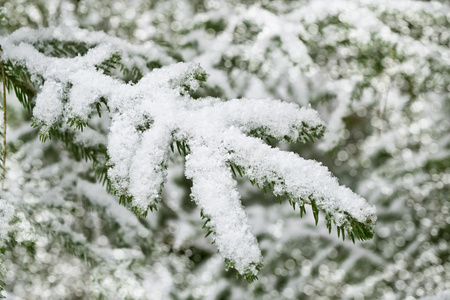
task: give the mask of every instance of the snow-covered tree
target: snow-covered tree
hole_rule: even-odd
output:
[[[3,26],[5,35],[26,24],[35,28],[63,25],[67,27],[37,31],[23,29],[1,40],[6,53],[5,70],[14,76],[17,97],[34,116],[33,124],[40,127],[41,143],[27,118],[21,119],[13,106],[11,120],[9,167],[5,195],[17,211],[23,211],[37,232],[36,253],[8,250],[6,264],[11,294],[65,297],[174,298],[236,298],[291,299],[307,297],[313,299],[374,298],[413,299],[450,289],[448,256],[449,128],[449,8],[445,3],[413,1],[245,1],[166,1],[156,2],[62,1],[50,6],[24,2],[22,9],[5,3]],[[342,205],[320,202],[348,191],[337,186],[324,167],[275,147],[297,151],[302,156],[324,162],[341,181],[377,206],[378,225],[373,241],[352,245],[328,234],[325,224],[334,221],[339,225],[371,229],[373,218],[342,218]],[[202,237],[198,210],[189,200],[190,193],[205,222],[204,227],[224,259],[251,281],[260,265],[261,253],[265,264],[254,284],[242,284],[227,276],[220,258]],[[304,212],[303,203],[310,204],[317,220],[316,208],[325,212],[326,223],[313,229],[313,220],[300,221],[292,208],[274,202],[273,195],[280,196]],[[246,248],[233,249],[219,224],[240,224],[230,229]],[[234,217],[206,208],[212,199],[238,209]],[[136,47],[108,35],[80,30],[76,27],[98,30],[144,45]],[[327,129],[318,144],[285,144],[321,137],[325,125]],[[137,220],[120,202],[142,217],[148,208],[159,210]],[[59,271],[70,264],[76,274],[68,279]],[[252,230],[248,226],[236,191],[240,191]],[[253,98],[286,100],[306,107],[299,109],[296,105]],[[247,180],[272,195],[263,197]],[[94,181],[104,182],[108,191],[118,196],[118,201]],[[210,96],[236,100],[222,102]],[[370,237],[370,230],[356,237]],[[322,122],[308,104],[319,112]],[[303,172],[296,166],[307,164]],[[32,264],[34,272],[25,272]]]

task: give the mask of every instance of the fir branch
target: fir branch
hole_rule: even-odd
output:
[[[235,99],[226,102],[211,98],[193,99],[188,92],[197,90],[208,76],[198,64],[176,64],[153,71],[146,75],[136,84],[126,84],[112,77],[110,73],[120,61],[119,53],[111,45],[101,44],[88,50],[84,56],[69,58],[50,57],[39,52],[31,45],[15,44],[4,39],[9,59],[25,67],[25,71],[44,78],[43,86],[37,96],[34,111],[34,125],[44,125],[41,129],[42,139],[49,138],[59,132],[61,127],[68,126],[81,131],[86,127],[92,114],[100,114],[99,105],[105,103],[111,119],[107,149],[109,160],[108,176],[111,189],[119,198],[120,203],[128,206],[136,215],[146,217],[148,210],[156,210],[167,174],[168,153],[175,142],[179,154],[186,156],[186,177],[193,180],[192,197],[203,213],[210,221],[205,224],[207,235],[212,234],[215,243],[223,258],[233,262],[233,266],[247,281],[253,281],[262,265],[261,251],[248,223],[232,173],[242,176],[246,175],[265,191],[269,191],[278,197],[286,192],[292,205],[299,205],[303,215],[305,199],[309,199],[317,224],[319,208],[333,217],[333,221],[344,236],[344,229],[362,239],[368,237],[372,227],[365,224],[367,220],[375,220],[375,209],[363,199],[339,184],[327,169],[314,161],[305,160],[298,156],[266,145],[263,140],[252,135],[288,141],[310,142],[324,134],[324,125],[317,112],[310,108],[301,108],[297,105],[269,99]],[[87,147],[74,147],[74,153],[83,157],[92,158]],[[55,69],[48,66],[63,64],[64,68]],[[70,138],[68,144],[75,145]]]

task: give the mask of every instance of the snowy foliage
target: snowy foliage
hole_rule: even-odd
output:
[[[26,121],[10,138],[12,151],[20,155],[7,158],[23,169],[17,180],[8,170],[7,190],[15,187],[18,196],[14,204],[43,233],[53,232],[52,238],[37,244],[38,256],[7,248],[6,257],[8,296],[53,298],[76,297],[166,298],[249,299],[415,299],[445,296],[450,287],[449,240],[450,147],[449,138],[449,11],[448,2],[347,0],[343,1],[155,1],[60,1],[47,7],[41,1],[15,6],[6,1],[0,21],[3,35],[27,24],[35,28],[55,26],[59,29],[21,30],[6,38],[17,47],[22,40],[54,63],[64,57],[84,61],[102,47],[111,49],[105,65],[81,68],[92,76],[105,75],[119,82],[113,93],[102,94],[102,86],[88,85],[86,91],[57,78],[51,82],[40,76],[31,76],[25,68],[5,62],[5,69],[17,79],[10,88],[18,87],[18,97],[28,109],[54,118],[52,123],[45,117],[33,121],[41,126],[41,135],[52,139],[41,145]],[[325,168],[274,146],[323,162],[344,183],[377,207],[377,225],[373,240],[355,245],[337,240],[324,226],[313,227],[316,210],[301,222],[289,206],[277,203],[272,197],[281,195],[303,214],[302,203],[315,204],[326,213],[320,222],[327,226],[327,205],[322,200],[338,189],[323,190],[312,177],[306,177],[295,166],[312,167],[333,186],[336,182]],[[248,220],[264,260],[264,268],[258,272],[259,281],[243,286],[226,273],[221,259],[215,252],[220,247],[214,221],[203,208],[204,226],[218,247],[211,247],[202,237],[198,209],[205,205],[201,195],[218,197],[220,189],[243,213],[239,193],[245,205],[245,215],[235,214]],[[123,87],[133,95],[140,89],[154,104],[159,103],[139,82],[154,69],[177,62],[188,62],[177,66],[209,74],[207,82],[178,74],[167,89],[168,81],[159,76],[147,85],[156,87],[176,102],[184,103],[184,113],[177,105],[176,114],[201,113],[206,122],[212,118],[219,128],[185,128],[193,119],[200,124],[204,119],[187,117],[169,126],[176,116],[148,114],[143,99],[130,99],[138,108],[133,121],[120,123],[135,128],[126,138],[135,139],[113,158],[110,127],[127,108],[122,106],[108,112],[110,99]],[[311,111],[309,104],[317,111],[327,129],[319,142],[288,146],[275,140],[292,141],[303,135],[298,121],[289,117],[292,111]],[[51,107],[35,108],[35,94],[48,84],[47,91],[59,93],[64,100]],[[245,102],[285,106],[286,124],[277,123],[271,108],[248,113]],[[159,210],[139,222],[128,210],[116,204],[120,202],[142,215],[149,205]],[[218,117],[216,109],[229,110],[235,117],[243,113],[252,123]],[[195,136],[210,136],[219,129],[224,133],[207,140],[211,144],[192,145]],[[94,182],[94,176],[119,195],[119,201]],[[76,93],[93,106],[79,106],[69,98]],[[280,102],[254,99],[284,99],[305,106],[301,109]],[[69,281],[60,271],[69,263],[74,272]],[[157,168],[147,168],[141,156],[151,157]],[[145,42],[143,46],[133,46],[110,35],[133,41]],[[220,187],[209,183],[209,175],[222,178]],[[199,171],[196,162],[218,161]],[[274,157],[280,157],[290,157],[290,164],[282,165]],[[140,189],[144,181],[151,181],[152,191]],[[209,97],[246,99],[224,102]],[[250,226],[245,223],[238,231],[246,235]],[[307,197],[312,190],[319,198],[313,202]],[[132,178],[131,167],[144,175]],[[93,160],[92,164],[78,162],[83,158]],[[196,207],[191,203],[189,194],[195,195]],[[152,142],[161,140],[156,153]],[[266,134],[284,124],[287,128]],[[58,196],[62,205],[49,201]],[[55,191],[50,198],[42,191]],[[34,272],[27,272],[31,260]],[[264,197],[257,187],[270,194]],[[37,199],[30,203],[29,193]],[[228,267],[236,262],[226,259]],[[56,219],[55,227],[46,226]],[[332,216],[339,223],[339,213]],[[93,33],[93,29],[109,33]]]

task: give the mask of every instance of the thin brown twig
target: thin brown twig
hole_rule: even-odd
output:
[[[4,184],[6,173],[6,133],[7,123],[6,125],[7,120],[6,109],[7,105],[6,100],[6,91],[5,74],[4,70],[3,65],[0,60],[0,65],[2,73],[3,96],[3,150],[2,159],[3,157],[2,166],[2,176],[1,185],[2,191],[4,188]]]

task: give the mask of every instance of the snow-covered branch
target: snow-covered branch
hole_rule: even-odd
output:
[[[266,184],[275,196],[286,198],[304,214],[306,204],[311,205],[317,223],[319,210],[324,211],[329,230],[334,222],[340,234],[363,240],[372,238],[375,220],[375,208],[347,188],[340,185],[327,168],[312,160],[305,160],[297,155],[269,147],[262,138],[273,138],[278,140],[308,142],[323,135],[324,126],[316,111],[310,108],[300,108],[296,105],[268,99],[236,99],[224,102],[216,98],[193,99],[189,93],[198,89],[208,76],[198,64],[178,63],[149,72],[136,83],[128,83],[111,75],[117,65],[128,65],[120,59],[130,47],[117,47],[117,42],[104,41],[90,47],[84,55],[72,57],[51,56],[41,52],[29,36],[35,31],[21,31],[0,40],[3,51],[2,60],[16,67],[24,68],[38,91],[33,112],[35,125],[40,125],[43,138],[51,138],[54,131],[68,125],[81,130],[88,125],[91,116],[100,112],[100,108],[105,104],[111,122],[107,145],[109,186],[113,192],[139,216],[146,216],[148,210],[156,209],[166,177],[169,152],[174,144],[186,157],[185,175],[193,181],[192,198],[199,208],[207,230],[229,267],[233,267],[249,281],[253,281],[262,265],[259,247],[249,225],[237,191],[233,173],[247,176],[257,186],[265,189]],[[82,43],[75,38],[73,43]]]

